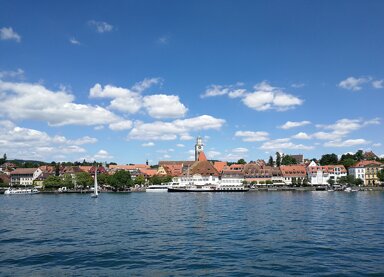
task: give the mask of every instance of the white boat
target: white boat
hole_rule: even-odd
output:
[[[98,189],[97,174],[97,165],[95,169],[94,185],[94,193],[92,193],[91,197],[93,198],[97,198],[98,196]]]
[[[7,188],[9,189],[5,190],[4,194],[8,195],[12,195],[29,194],[36,194],[40,192],[35,188],[27,189],[20,189]]]
[[[169,187],[169,185],[151,185],[146,188],[146,192],[167,192]]]
[[[348,187],[343,190],[346,192],[356,192],[359,190],[357,189],[353,189],[350,187]]]
[[[242,192],[249,191],[249,188],[244,186],[245,185],[240,185],[218,184],[208,184],[200,185],[194,184],[190,184],[188,185],[175,185],[169,188],[168,187],[168,192]]]

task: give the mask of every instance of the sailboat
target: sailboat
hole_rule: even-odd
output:
[[[96,166],[95,170],[94,185],[94,193],[90,196],[93,198],[97,198],[98,196],[98,188],[97,177],[97,173],[98,167]]]

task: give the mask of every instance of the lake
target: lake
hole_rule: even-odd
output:
[[[230,193],[102,193],[98,199],[92,199],[89,194],[74,194],[0,195],[0,276],[192,276],[298,276],[333,276],[384,276],[384,192],[359,192],[355,193],[337,192],[241,192]]]

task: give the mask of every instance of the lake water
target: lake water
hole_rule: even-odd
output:
[[[245,193],[135,193],[121,194],[105,193],[95,200],[84,194],[40,195],[0,195],[0,276],[197,276],[285,276],[289,275],[318,276],[384,276],[384,193],[380,192],[249,192]]]

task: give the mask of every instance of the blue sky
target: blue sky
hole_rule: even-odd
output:
[[[142,163],[147,161],[191,159],[196,136],[203,136],[207,158],[234,161],[242,157],[247,160],[266,159],[277,151],[292,154],[302,153],[307,158],[319,157],[325,153],[341,154],[358,150],[372,150],[379,155],[384,155],[383,103],[384,97],[384,39],[382,32],[384,25],[384,2],[378,1],[0,1],[0,153],[7,153],[8,158],[24,158],[51,161],[93,160],[123,163]]]

